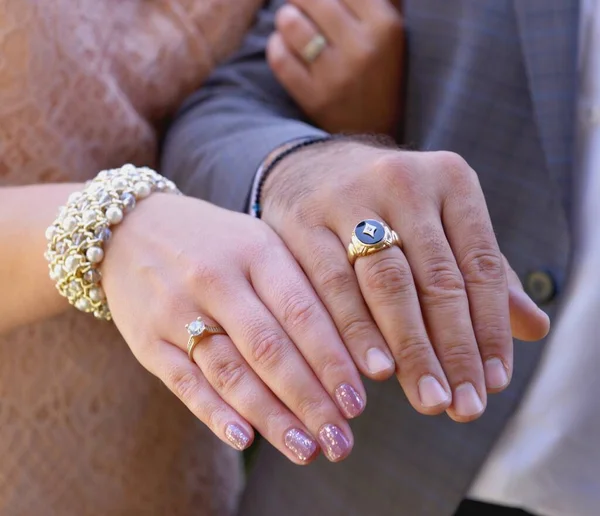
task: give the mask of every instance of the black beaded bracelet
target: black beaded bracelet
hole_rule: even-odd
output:
[[[260,168],[257,173],[258,177],[258,184],[254,189],[251,210],[252,215],[260,219],[262,213],[261,206],[261,197],[263,187],[270,174],[279,163],[288,156],[303,148],[313,145],[333,140],[333,136],[327,135],[329,136],[313,137],[308,139],[304,139],[297,143],[287,148],[280,153],[265,166]]]

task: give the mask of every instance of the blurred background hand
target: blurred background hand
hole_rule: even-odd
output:
[[[270,39],[267,50],[268,60],[276,76],[308,116],[329,132],[357,132],[393,134],[400,116],[400,95],[403,66],[403,25],[397,1],[383,0],[291,0],[281,8],[276,15],[276,31]]]

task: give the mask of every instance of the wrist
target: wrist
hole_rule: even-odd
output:
[[[62,296],[66,297],[70,304],[81,311],[94,314],[99,319],[111,320],[111,315],[103,288],[100,266],[105,256],[105,246],[110,238],[114,227],[120,225],[126,215],[135,208],[136,204],[156,192],[178,193],[174,184],[149,168],[137,168],[131,165],[126,165],[120,169],[103,171],[85,185],[83,189],[70,195],[67,204],[60,209],[58,219],[45,231],[48,243],[46,258],[49,263],[50,276]]]
[[[310,188],[310,173],[319,175],[318,180],[324,180],[323,175],[342,159],[347,159],[349,155],[359,152],[388,149],[395,147],[395,142],[386,136],[356,135],[338,135],[322,141],[317,145],[309,145],[291,149],[284,158],[277,162],[272,162],[269,173],[265,175],[260,195],[260,204],[262,211],[272,202],[282,198],[292,198],[302,194],[302,187]],[[331,167],[327,163],[332,163]]]
[[[332,136],[328,136],[310,137],[297,139],[287,143],[277,148],[268,155],[262,163],[256,173],[250,196],[250,214],[260,219],[262,212],[262,207],[263,187],[274,169],[278,165],[289,156],[302,149],[325,143],[332,139]]]

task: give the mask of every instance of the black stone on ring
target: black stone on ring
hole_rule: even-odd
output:
[[[386,231],[384,225],[379,221],[372,219],[367,219],[358,223],[355,229],[356,238],[362,243],[369,246],[376,245],[383,241]]]

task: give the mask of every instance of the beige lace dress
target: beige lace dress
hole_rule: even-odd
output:
[[[63,516],[232,515],[241,486],[240,456],[214,438],[165,387],[138,364],[113,326],[72,310],[66,315],[0,336],[0,515],[5,516]],[[0,186],[47,182],[82,181],[103,168],[130,162],[153,165],[156,151],[155,125],[177,106],[188,92],[197,87],[213,66],[239,44],[261,0],[0,0]]]

